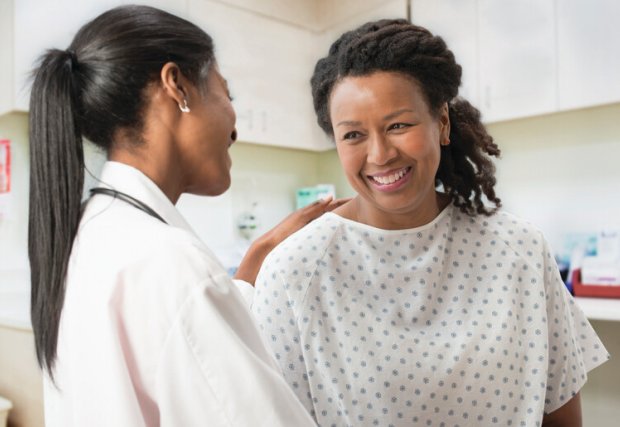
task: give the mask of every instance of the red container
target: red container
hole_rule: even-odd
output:
[[[590,285],[581,283],[581,272],[579,268],[573,272],[572,280],[573,292],[575,296],[590,297],[616,298],[620,298],[620,284],[614,285]]]
[[[0,139],[0,193],[6,193],[10,192],[11,186],[11,163],[10,140],[6,139]]]

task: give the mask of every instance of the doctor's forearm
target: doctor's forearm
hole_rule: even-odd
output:
[[[250,247],[241,262],[234,277],[236,279],[242,280],[254,286],[255,281],[261,266],[265,258],[276,245],[272,243],[267,236],[260,236]]]

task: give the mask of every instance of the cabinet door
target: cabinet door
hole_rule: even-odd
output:
[[[556,80],[554,0],[478,0],[479,29],[480,85],[481,107],[484,121],[497,121],[541,114],[557,110],[557,85]]]
[[[42,0],[15,0],[14,5],[15,10],[14,33],[14,70],[15,74],[14,91],[15,109],[27,112],[30,92],[30,76],[37,63],[38,58],[48,49],[53,48],[66,49],[81,26],[108,9],[124,4],[146,4],[163,9],[181,16],[186,14],[186,1],[158,0],[151,1],[143,0],[93,0],[89,1],[59,0],[54,1]]]
[[[2,78],[0,78],[0,115],[13,110],[14,102],[13,98],[14,94],[14,44],[13,40],[14,36],[13,26],[14,22],[13,4],[13,0],[0,0],[0,68],[2,71]]]
[[[214,39],[217,60],[222,74],[228,81],[237,115],[237,128],[240,141],[314,150],[318,148],[313,127],[313,113],[309,81],[312,71],[310,52],[313,44],[314,36],[310,31],[258,15],[253,12],[218,3],[199,0],[190,0],[188,4],[189,19],[201,26]]]
[[[14,96],[16,109],[27,112],[28,108],[30,89],[30,75],[36,64],[39,57],[48,49],[53,48],[66,49],[81,26],[105,10],[119,5],[121,0],[103,0],[78,2],[71,0],[58,0],[53,2],[45,0],[16,0],[14,4],[15,10],[14,35],[14,65],[15,75]]]
[[[617,22],[620,17],[620,2],[616,0],[562,0],[557,2],[559,107],[564,110],[620,101],[620,27]]]
[[[477,5],[477,0],[413,0],[411,7],[411,18],[413,23],[427,28],[436,35],[441,36],[455,56],[457,62],[462,68],[462,83],[459,89],[459,95],[466,99],[475,106],[479,106],[478,75]]]
[[[368,8],[368,4],[365,8],[359,6],[365,2],[359,2],[357,9],[354,7],[348,7],[347,2],[338,2],[324,1],[322,4],[322,11],[321,15],[326,25],[324,29],[320,34],[316,42],[313,66],[316,61],[326,55],[332,43],[336,41],[344,32],[352,30],[362,25],[367,22],[382,19],[388,19],[407,18],[407,2],[404,0],[389,0],[376,3],[374,7]],[[353,9],[352,13],[345,13],[345,11],[350,11]]]

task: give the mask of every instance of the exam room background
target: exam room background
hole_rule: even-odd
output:
[[[620,157],[620,102],[490,123],[487,127],[504,153],[498,163],[498,192],[507,210],[530,220],[543,230],[554,248],[562,245],[562,236],[568,232],[596,232],[603,226],[620,228],[620,170],[617,164]],[[335,150],[315,151],[258,144],[242,140],[231,148],[233,185],[228,193],[216,198],[185,202],[186,213],[206,243],[224,258],[229,256],[239,238],[236,228],[236,218],[249,207],[247,203],[255,203],[261,231],[269,228],[293,209],[295,188],[323,183],[334,183],[339,197],[354,194],[341,172]],[[28,285],[27,241],[28,155],[27,112],[10,112],[0,116],[0,138],[11,139],[12,175],[11,211],[0,220],[0,298],[5,299],[17,289],[23,294]],[[13,412],[14,425],[41,426],[41,384],[34,363],[30,330],[26,327],[0,321],[0,395],[11,397],[17,405]],[[594,319],[593,324],[612,355],[612,360],[591,373],[583,394],[585,426],[612,426],[620,416],[620,328],[620,321]],[[401,0],[384,1],[340,1],[354,10],[358,18],[380,14],[382,10],[409,3]],[[95,170],[103,158],[93,150],[89,150],[89,161]],[[620,40],[608,42],[609,49],[617,50]],[[304,120],[315,123],[309,107]],[[231,3],[238,10],[243,0],[217,3]],[[265,11],[257,15],[271,19]],[[28,301],[21,297],[18,305]],[[274,0],[263,3],[278,3]]]

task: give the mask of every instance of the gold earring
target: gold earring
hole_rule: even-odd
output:
[[[188,100],[184,99],[184,105],[179,104],[179,108],[183,113],[187,113],[190,112],[190,107],[189,109],[187,101]]]

